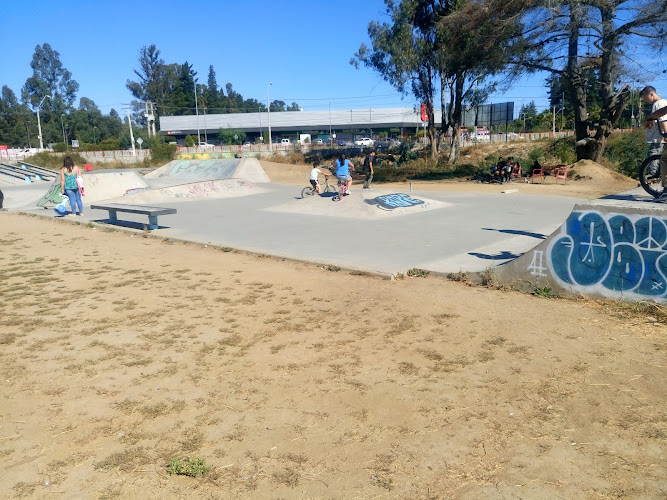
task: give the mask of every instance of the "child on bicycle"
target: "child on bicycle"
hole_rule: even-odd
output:
[[[318,180],[318,175],[321,174],[327,175],[320,169],[320,162],[315,162],[312,169],[310,173],[310,183],[319,195],[321,192],[321,187]]]
[[[346,190],[345,194],[347,195],[350,193],[350,189],[352,182],[350,174],[350,169],[354,170],[354,165],[351,161],[347,159],[346,155],[342,153],[339,158],[340,159],[335,160],[333,167],[335,170],[335,174],[337,178],[341,183],[345,183]]]

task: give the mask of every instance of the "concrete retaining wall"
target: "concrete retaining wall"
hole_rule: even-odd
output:
[[[548,287],[561,294],[581,294],[589,296],[634,300],[650,300],[661,303],[667,303],[667,206],[646,204],[646,208],[607,206],[596,204],[581,204],[575,206],[565,223],[547,239],[522,256],[492,271],[499,282],[518,288],[529,289]]]

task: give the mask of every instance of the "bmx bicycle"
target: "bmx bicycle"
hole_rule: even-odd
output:
[[[338,181],[338,189],[337,191],[332,198],[333,201],[339,201],[343,198],[342,197],[348,194],[347,186],[347,182],[339,180]]]
[[[336,188],[332,185],[328,183],[328,177],[330,176],[325,175],[325,180],[322,185],[321,183],[322,193],[332,193],[336,192]],[[312,185],[307,187],[302,190],[301,194],[301,198],[306,198],[313,195],[317,193],[317,191]]]
[[[639,180],[642,187],[646,192],[655,198],[659,197],[663,192],[664,188],[661,180],[660,167],[658,166],[656,171],[652,173],[649,168],[653,162],[659,163],[662,154],[657,155],[652,155],[645,159],[639,168]]]

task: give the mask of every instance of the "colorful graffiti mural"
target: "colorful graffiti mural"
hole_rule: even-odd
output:
[[[585,293],[591,293],[620,298],[655,298],[664,299],[667,295],[667,216],[639,214],[604,213],[592,211],[573,211],[548,246],[546,253],[547,267],[543,262],[543,256],[534,252],[528,271],[535,276],[545,276],[545,271],[550,270],[553,278],[561,285]]]

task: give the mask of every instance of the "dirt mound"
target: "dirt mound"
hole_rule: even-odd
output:
[[[637,182],[632,179],[609,168],[590,160],[581,160],[569,166],[568,178],[575,181],[602,182],[602,183],[613,182],[628,182],[632,183]]]

